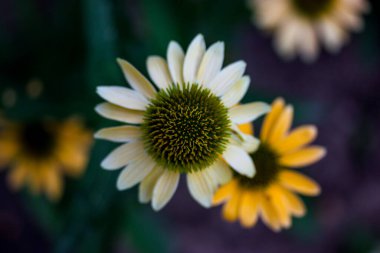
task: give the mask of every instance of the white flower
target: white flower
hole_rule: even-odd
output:
[[[290,59],[294,57],[298,54],[303,60],[309,62],[315,60],[319,52],[319,43],[323,44],[330,52],[336,52],[349,40],[348,31],[360,31],[363,27],[363,21],[360,14],[369,11],[369,6],[366,0],[267,0],[250,0],[251,7],[255,10],[256,14],[255,21],[260,28],[274,33],[274,39],[275,47],[279,54],[286,59]]]
[[[159,91],[139,71],[126,61],[119,59],[118,61],[128,82],[132,88],[118,87],[98,87],[97,93],[108,102],[98,105],[95,110],[106,118],[126,123],[129,125],[102,129],[96,134],[97,138],[123,143],[106,157],[102,163],[104,169],[113,170],[124,167],[117,181],[117,189],[122,190],[130,188],[139,183],[139,199],[143,204],[152,201],[153,210],[159,210],[165,206],[173,195],[177,187],[181,173],[187,174],[187,182],[190,193],[203,207],[210,207],[213,195],[218,185],[227,182],[232,175],[229,165],[239,173],[251,177],[255,174],[254,164],[247,151],[234,140],[241,135],[235,125],[253,121],[270,110],[270,106],[264,103],[258,102],[242,105],[238,104],[247,91],[250,80],[248,76],[243,76],[246,65],[242,60],[222,68],[224,57],[224,43],[216,42],[207,49],[202,35],[198,35],[193,40],[185,53],[177,42],[170,42],[167,52],[167,60],[159,56],[150,56],[147,61],[148,73]],[[252,142],[251,150],[257,148],[257,142]]]

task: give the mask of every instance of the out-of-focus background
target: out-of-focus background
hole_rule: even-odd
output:
[[[350,42],[337,54],[322,52],[316,63],[306,64],[298,60],[284,61],[273,50],[271,37],[259,30],[251,21],[252,14],[245,1],[165,0],[0,0],[0,110],[2,115],[13,121],[22,122],[48,116],[57,119],[63,119],[75,114],[85,119],[88,128],[94,131],[112,123],[95,114],[94,106],[102,100],[94,93],[98,85],[126,85],[115,59],[119,57],[127,59],[146,74],[145,60],[151,54],[166,55],[166,48],[170,40],[177,40],[185,48],[196,33],[204,34],[207,45],[219,40],[226,42],[226,63],[241,59],[248,63],[247,72],[253,81],[245,100],[263,100],[269,102],[280,95],[295,106],[295,125],[314,123],[320,130],[316,143],[327,147],[328,155],[320,162],[302,171],[319,181],[322,187],[322,195],[316,198],[304,198],[308,208],[307,216],[295,220],[291,229],[278,233],[272,232],[261,224],[252,229],[243,229],[237,224],[228,224],[221,219],[219,207],[208,210],[203,209],[190,197],[183,181],[173,200],[159,213],[153,212],[149,205],[139,205],[136,188],[118,193],[115,184],[118,172],[103,171],[100,167],[100,161],[115,145],[102,141],[96,141],[85,174],[79,179],[67,179],[62,200],[54,204],[42,196],[35,196],[26,190],[15,192],[10,190],[6,180],[7,169],[0,170],[0,252],[105,252],[168,253],[173,252],[190,253],[259,252],[372,253],[380,252],[380,43],[379,1],[371,1],[371,12],[364,16],[365,28],[361,33],[351,35]],[[30,82],[38,82],[42,85],[34,95],[30,91]]]

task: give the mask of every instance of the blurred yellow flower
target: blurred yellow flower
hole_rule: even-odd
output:
[[[84,129],[82,122],[76,118],[72,118],[60,123],[47,120],[37,121],[25,124],[19,124],[0,119],[0,168],[9,167],[8,181],[12,189],[16,190],[20,189],[23,185],[28,185],[31,191],[36,194],[41,193],[45,193],[50,200],[55,201],[61,197],[63,190],[63,178],[64,174],[74,177],[80,176],[86,167],[88,159],[88,154],[92,141],[91,133]]]
[[[325,148],[318,146],[307,146],[317,137],[317,129],[312,125],[302,126],[290,131],[293,115],[293,109],[291,105],[286,106],[282,98],[274,100],[271,112],[265,117],[260,136],[261,142],[257,151],[251,154],[256,167],[256,177],[250,178],[236,174],[230,182],[222,186],[216,193],[213,200],[214,204],[224,203],[222,214],[225,220],[233,222],[239,219],[242,226],[248,228],[254,226],[260,216],[265,224],[275,231],[279,231],[283,228],[289,228],[291,224],[291,216],[299,217],[305,215],[305,207],[302,200],[294,193],[298,193],[309,196],[314,196],[320,194],[320,187],[315,181],[291,169],[309,165],[321,159],[325,154]],[[247,124],[240,127],[243,139],[248,135],[252,135],[252,129]]]
[[[280,55],[287,59],[293,58],[297,54],[305,61],[311,61],[315,60],[319,52],[319,43],[323,44],[331,52],[336,52],[349,40],[348,31],[360,31],[363,27],[363,22],[361,15],[369,10],[369,3],[365,0],[267,0],[249,0],[250,5],[255,12],[254,22],[261,28],[275,34],[275,47]]]

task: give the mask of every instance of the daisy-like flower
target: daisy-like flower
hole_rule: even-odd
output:
[[[63,177],[65,174],[69,176],[76,177],[80,176],[84,170],[87,164],[89,150],[92,140],[91,133],[83,128],[82,122],[75,118],[72,118],[60,123],[47,120],[36,121],[24,124],[19,124],[0,119],[0,168],[9,168],[8,179],[10,185],[12,189],[16,190],[20,189],[23,185],[28,185],[32,193],[45,193],[50,200],[55,201],[61,197],[63,190]]]
[[[124,74],[132,89],[121,87],[99,87],[97,93],[108,102],[97,106],[95,111],[107,118],[127,123],[127,125],[100,130],[95,137],[117,142],[124,143],[107,156],[101,165],[104,169],[113,170],[124,167],[117,180],[117,189],[122,190],[130,188],[141,182],[139,189],[139,202],[144,203],[152,201],[153,210],[159,210],[165,206],[174,194],[181,174],[186,174],[189,191],[196,201],[205,207],[211,207],[213,193],[218,185],[230,180],[231,172],[226,162],[237,172],[252,178],[255,172],[254,165],[248,153],[233,142],[235,125],[250,122],[269,111],[270,107],[266,104],[259,102],[242,105],[237,105],[247,91],[250,81],[249,77],[243,75],[246,65],[242,60],[222,68],[224,56],[224,43],[216,42],[207,49],[202,35],[198,35],[193,40],[185,53],[178,43],[171,41],[167,51],[167,60],[158,56],[152,56],[147,59],[147,67],[149,75],[158,89],[126,60],[118,60]],[[251,151],[256,149],[259,141],[252,137],[248,140]]]
[[[225,203],[221,212],[225,220],[233,222],[239,219],[242,226],[248,228],[254,226],[260,216],[265,224],[275,231],[291,227],[291,216],[300,217],[305,214],[305,207],[302,201],[295,193],[311,196],[319,195],[320,191],[319,185],[313,180],[292,169],[309,165],[321,159],[325,154],[325,148],[318,146],[308,146],[317,137],[317,130],[313,125],[301,126],[289,132],[293,116],[293,109],[291,105],[285,106],[283,99],[276,99],[273,104],[271,112],[265,117],[260,137],[261,143],[256,152],[250,154],[255,162],[256,168],[256,175],[252,179],[236,173],[231,181],[219,188],[214,197],[214,204]],[[240,128],[244,134],[252,134],[252,128],[248,125],[244,125]]]
[[[319,44],[323,44],[330,52],[336,52],[348,41],[349,35],[349,31],[360,31],[363,27],[363,22],[361,15],[369,10],[369,6],[367,0],[265,0],[249,0],[250,5],[255,11],[256,15],[254,21],[263,29],[274,33],[275,39],[275,47],[280,55],[289,60],[298,54],[305,61],[309,62],[315,60],[319,52]]]

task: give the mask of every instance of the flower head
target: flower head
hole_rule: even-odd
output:
[[[253,176],[255,172],[252,160],[246,151],[235,143],[237,124],[250,122],[269,111],[270,107],[264,103],[257,102],[244,105],[237,105],[247,91],[250,79],[244,75],[246,63],[239,61],[222,68],[224,57],[224,43],[216,42],[207,49],[202,35],[198,35],[193,40],[185,53],[178,43],[171,41],[167,51],[167,60],[158,56],[150,56],[147,61],[148,73],[158,90],[139,71],[126,61],[119,59],[118,61],[126,78],[132,89],[121,87],[99,87],[97,93],[108,102],[95,107],[97,112],[107,118],[127,123],[127,125],[99,130],[95,137],[117,142],[124,143],[107,156],[102,163],[103,168],[112,170],[124,167],[117,181],[117,189],[122,190],[130,188],[141,182],[139,189],[139,199],[143,204],[152,200],[153,209],[159,210],[165,206],[174,194],[181,174],[186,174],[189,192],[202,206],[211,207],[213,193],[218,185],[229,180],[232,175],[227,163],[236,171],[249,177]],[[257,140],[251,137],[251,149],[257,148]]]
[[[20,189],[23,185],[27,185],[33,193],[37,193],[44,192],[50,200],[56,201],[61,197],[63,190],[63,176],[66,174],[70,176],[77,177],[81,175],[85,168],[87,163],[89,150],[92,140],[90,132],[84,129],[81,121],[75,118],[72,118],[60,123],[49,120],[41,120],[20,124],[10,122],[3,119],[0,120],[0,168],[10,167],[10,171],[8,175],[8,180],[11,187],[16,190]]]
[[[369,6],[366,0],[262,0],[250,0],[251,6],[256,12],[255,22],[262,28],[270,32],[273,32],[275,37],[275,47],[281,56],[287,59],[293,58],[297,54],[301,56],[304,61],[313,61],[317,57],[319,50],[319,44],[323,44],[330,52],[337,52],[348,40],[348,30],[359,31],[363,28],[363,22],[361,18],[361,14],[369,10]]]
[[[225,220],[233,222],[239,219],[243,227],[251,227],[255,225],[259,216],[271,229],[278,231],[291,226],[291,215],[298,217],[305,215],[305,207],[302,200],[294,193],[298,193],[309,196],[314,196],[320,194],[320,187],[315,181],[291,169],[309,165],[321,159],[325,154],[325,148],[318,146],[308,146],[316,138],[317,132],[315,126],[302,126],[290,131],[293,115],[293,110],[291,106],[285,106],[283,99],[276,99],[272,106],[272,111],[265,117],[260,137],[261,142],[256,152],[250,152],[256,166],[256,175],[252,179],[243,175],[235,174],[232,180],[220,188],[214,196],[214,204],[225,203],[223,207],[223,216]],[[252,130],[244,124],[240,129],[246,134],[252,134]]]

